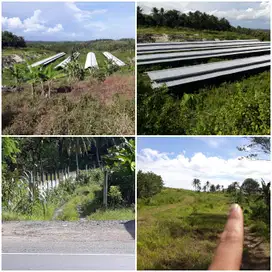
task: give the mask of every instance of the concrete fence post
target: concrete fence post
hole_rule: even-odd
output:
[[[107,202],[108,186],[108,171],[105,170],[104,173],[104,178],[103,193],[103,204],[106,209],[107,207]]]

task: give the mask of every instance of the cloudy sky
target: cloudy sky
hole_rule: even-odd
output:
[[[267,181],[271,179],[271,165],[268,156],[262,158],[265,160],[258,160],[238,159],[248,153],[239,151],[237,147],[248,143],[247,138],[235,137],[166,137],[153,137],[149,138],[145,137],[139,137],[137,143],[138,156],[137,161],[137,169],[145,172],[150,171],[162,176],[166,186],[176,188],[193,189],[192,182],[193,178],[198,178],[204,182],[209,181],[213,184],[219,184],[226,187],[232,182],[237,181],[241,184],[248,177],[256,179],[260,181],[262,178]]]
[[[138,5],[142,7],[145,13],[150,13],[153,6],[159,8],[163,7],[165,10],[174,9],[178,10],[184,13],[193,12],[197,10],[220,17],[226,17],[234,27],[239,25],[243,27],[253,28],[270,29],[270,1],[254,2],[182,2],[184,1],[170,2],[166,1],[162,2],[158,2],[154,1],[147,2],[139,2]]]
[[[135,4],[123,2],[71,2],[67,3],[63,2],[6,2],[2,4],[2,30],[7,30],[22,36],[27,40],[59,41],[70,40],[68,41],[81,40],[88,40],[104,38],[118,39],[121,38],[135,38]]]

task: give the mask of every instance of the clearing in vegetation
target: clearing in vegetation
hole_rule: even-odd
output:
[[[3,134],[9,135],[58,134],[64,135],[69,134],[77,135],[88,134],[109,134],[113,135],[120,134],[134,134],[135,126],[135,106],[134,61],[135,43],[134,39],[122,39],[120,40],[101,40],[82,42],[25,42],[25,48],[20,44],[3,46],[2,62],[3,66],[2,73],[2,108]],[[55,55],[61,51],[67,54],[45,66],[30,67],[29,65]],[[90,51],[95,54],[99,69],[95,68],[84,69],[87,55]],[[102,53],[109,52],[126,64],[122,67],[109,60]],[[72,60],[63,68],[55,69],[56,66],[70,56]],[[2,37],[7,36],[6,31],[2,33]],[[76,52],[81,54],[76,58]]]
[[[138,199],[137,241],[138,258],[136,267],[140,270],[206,270],[211,263],[212,259],[220,234],[223,230],[227,219],[227,215],[230,204],[234,202],[234,196],[226,192],[196,192],[180,189],[163,188],[161,192],[150,198],[142,199]],[[243,259],[241,269],[246,270],[269,270],[270,266],[270,245],[269,240],[270,236],[269,223],[264,223],[263,219],[252,218],[252,214],[258,210],[253,201],[248,204],[243,204],[245,223],[245,235]]]

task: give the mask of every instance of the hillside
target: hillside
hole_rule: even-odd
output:
[[[123,39],[121,40],[101,40],[86,42],[27,42],[25,48],[4,47],[2,61],[3,106],[3,134],[29,134],[133,134],[135,109],[134,100],[135,93],[134,68],[134,39]],[[59,53],[64,51],[66,55],[47,65],[29,71],[28,65]],[[86,58],[88,52],[94,52],[96,57],[99,69],[84,69]],[[80,53],[78,59],[73,61],[63,69],[57,71],[55,67],[75,51]],[[108,51],[127,65],[120,67],[107,60],[103,54],[104,51]]]
[[[164,188],[160,193],[149,199],[138,199],[138,226],[137,230],[138,244],[138,269],[143,270],[203,270],[207,269],[211,262],[214,251],[220,234],[223,230],[227,217],[229,207],[234,201],[229,195],[222,192],[213,193],[195,192],[187,190]],[[244,212],[245,220],[245,231],[244,252],[243,261],[241,269],[257,269],[262,270],[269,269],[270,258],[268,232],[260,232],[261,224],[257,221],[253,222],[247,218],[246,212]]]

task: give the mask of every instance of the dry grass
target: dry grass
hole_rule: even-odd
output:
[[[38,94],[35,98],[32,97],[28,87],[26,86],[24,92],[3,94],[3,112],[2,116],[3,126],[3,134],[16,135],[43,134],[108,134],[134,134],[135,110],[134,97],[135,93],[134,86],[134,76],[130,75],[114,74],[101,83],[92,78],[87,79],[83,81],[74,83],[70,87],[67,82],[58,82],[54,84],[54,89],[50,98],[43,97]]]

